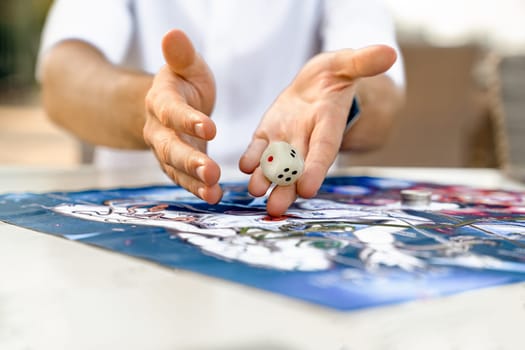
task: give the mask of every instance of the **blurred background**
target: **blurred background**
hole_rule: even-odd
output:
[[[406,67],[408,102],[385,147],[378,151],[365,154],[351,154],[341,157],[340,163],[346,165],[457,167],[483,167],[502,168],[514,174],[525,174],[525,67],[525,0],[454,0],[429,1],[385,0],[395,19]],[[85,152],[86,147],[47,120],[39,104],[39,90],[34,78],[34,67],[42,25],[52,0],[0,0],[0,165],[73,165],[90,161]]]
[[[66,165],[74,165],[81,161],[81,149],[79,143],[70,135],[49,122],[39,105],[39,91],[34,77],[36,56],[38,51],[41,30],[43,26],[47,12],[52,0],[0,0],[0,166],[13,165],[39,165],[43,166]]]

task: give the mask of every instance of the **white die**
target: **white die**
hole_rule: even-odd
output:
[[[295,183],[302,173],[304,166],[304,161],[301,155],[289,144],[285,142],[279,141],[270,143],[261,156],[260,163],[261,168],[266,178],[270,181],[280,186],[286,186]]]

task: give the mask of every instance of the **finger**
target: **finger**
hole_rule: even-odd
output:
[[[375,45],[356,50],[341,50],[334,53],[331,64],[332,69],[339,75],[347,77],[351,79],[374,76],[382,73],[389,69],[394,63],[397,57],[396,51],[391,47],[384,45]]]
[[[205,201],[210,204],[214,204],[218,203],[221,199],[223,193],[221,187],[216,183],[210,186],[209,186],[182,172],[178,170],[167,164],[163,164],[163,170],[174,182]]]
[[[270,216],[277,217],[281,216],[286,213],[291,204],[295,201],[296,197],[296,185],[290,185],[288,186],[276,186],[271,193],[267,201],[267,211]]]
[[[157,157],[162,164],[167,164],[179,171],[189,175],[209,186],[218,183],[220,176],[220,169],[217,163],[212,160],[205,154],[182,140],[171,130],[161,125],[159,121],[154,118],[148,118],[144,132],[145,138],[153,149]]]
[[[317,193],[330,167],[333,163],[339,150],[342,140],[342,133],[337,133],[333,130],[343,130],[345,125],[334,125],[337,120],[333,118],[321,118],[313,131],[310,140],[308,153],[305,162],[305,168],[303,173],[297,183],[297,193],[304,198],[311,198]]]
[[[257,167],[250,178],[248,185],[248,190],[250,194],[256,197],[260,197],[265,195],[271,185],[271,182],[267,180],[263,173],[261,167]]]
[[[261,156],[264,151],[268,145],[268,141],[260,138],[254,138],[250,144],[247,149],[241,157],[239,163],[239,167],[241,171],[247,174],[253,173],[255,169],[259,166]]]
[[[212,140],[216,135],[216,127],[214,122],[206,115],[188,105],[178,94],[166,90],[155,97],[154,101],[147,101],[149,112],[156,116],[162,124],[170,128],[186,134],[206,140]]]
[[[194,64],[196,59],[196,52],[192,43],[185,33],[178,29],[174,29],[165,34],[162,41],[162,49],[164,57],[167,63],[172,70],[177,73],[182,73],[186,69]]]
[[[199,74],[207,68],[196,52],[194,47],[187,35],[182,31],[178,29],[174,29],[165,34],[162,41],[162,49],[164,57],[168,65],[173,72],[183,77],[189,77],[195,74]]]

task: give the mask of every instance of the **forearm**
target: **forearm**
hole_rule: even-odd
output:
[[[360,116],[357,122],[348,131],[345,135],[341,147],[341,151],[367,151],[379,148],[384,144],[387,139],[390,130],[404,103],[405,97],[404,90],[396,86],[390,78],[384,75],[379,75],[374,77],[362,78],[359,82],[357,88],[357,97],[359,102]]]
[[[80,41],[66,41],[55,46],[46,56],[42,66],[42,94],[44,106],[48,115],[54,122],[70,131],[80,138],[94,144],[118,148],[138,149],[147,148],[142,136],[142,132],[145,121],[145,112],[144,99],[154,77],[144,73],[128,71],[114,66],[97,50],[88,44]]]

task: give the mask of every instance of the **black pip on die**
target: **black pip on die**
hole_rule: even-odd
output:
[[[280,186],[285,186],[293,184],[299,177],[302,173],[304,165],[304,161],[301,155],[289,144],[285,142],[280,141],[270,143],[263,153],[260,160],[260,165],[264,175],[270,181]]]

